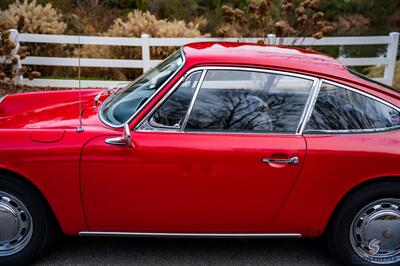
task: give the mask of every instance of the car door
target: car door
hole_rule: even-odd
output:
[[[94,139],[86,145],[82,154],[81,173],[84,206],[89,229],[99,231],[217,233],[268,232],[268,226],[282,207],[301,170],[306,151],[305,139],[298,132],[316,80],[307,77],[279,72],[254,69],[209,67],[190,71],[186,80],[175,86],[134,129],[132,133],[134,148],[105,144],[106,136]]]
[[[304,133],[307,143],[307,158],[304,164],[301,176],[277,222],[277,227],[280,227],[278,223],[289,219],[294,216],[301,217],[296,224],[290,224],[292,230],[297,230],[307,225],[311,229],[309,234],[315,234],[323,230],[337,205],[350,190],[360,184],[377,178],[397,176],[400,170],[398,156],[400,140],[399,136],[400,124],[400,108],[384,100],[384,94],[375,96],[358,89],[327,80],[323,80],[321,87],[308,123],[305,127]],[[313,206],[313,208],[301,208],[301,206]],[[360,235],[358,239],[363,239]]]

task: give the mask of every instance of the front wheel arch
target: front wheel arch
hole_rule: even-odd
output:
[[[41,201],[45,204],[46,208],[52,219],[52,221],[56,226],[57,231],[61,233],[61,228],[58,220],[50,204],[40,189],[32,182],[27,178],[15,172],[8,169],[2,168],[0,168],[0,178],[2,178],[2,176],[6,176],[10,178],[14,178],[20,182],[21,182],[31,187],[36,193],[39,197]]]

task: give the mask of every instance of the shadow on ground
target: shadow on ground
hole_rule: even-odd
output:
[[[167,239],[145,238],[113,238],[75,237],[60,238],[50,253],[38,260],[35,265],[63,265],[67,264],[104,265],[267,265],[337,265],[324,243],[320,240],[296,239],[253,239],[249,240],[233,239]]]

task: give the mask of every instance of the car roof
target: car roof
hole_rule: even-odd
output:
[[[191,67],[199,65],[225,65],[248,66],[258,66],[264,68],[292,71],[296,72],[329,79],[340,80],[367,87],[376,91],[399,98],[399,94],[390,90],[360,78],[350,73],[344,65],[334,58],[314,51],[296,48],[280,46],[272,46],[263,44],[236,42],[198,42],[188,44],[182,47],[184,52],[187,64]]]
[[[184,46],[184,52],[187,60],[199,63],[230,64],[256,65],[264,67],[272,67],[276,68],[293,69],[318,74],[326,74],[335,71],[348,73],[347,69],[338,61],[334,58],[317,52],[302,49],[277,46],[272,46],[260,44],[248,43],[218,42],[202,42],[198,43],[192,43]]]

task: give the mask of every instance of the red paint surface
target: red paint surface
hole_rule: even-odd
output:
[[[84,109],[82,122],[85,126],[84,133],[77,133],[79,105],[78,91],[65,91],[17,94],[6,97],[0,105],[0,168],[17,173],[33,183],[48,201],[65,233],[74,234],[84,230],[163,232],[299,233],[315,237],[323,231],[334,209],[346,193],[356,186],[368,180],[389,176],[400,177],[400,132],[349,135],[317,136],[216,134],[150,133],[132,132],[135,148],[113,146],[105,144],[104,139],[121,135],[121,129],[110,129],[99,120],[97,112],[106,94],[96,106],[92,100],[101,90],[83,90],[81,98]],[[253,45],[200,43],[186,46],[184,50],[187,60],[181,71],[142,111],[130,124],[132,129],[185,72],[196,66],[211,65],[249,66],[302,73],[335,81],[357,88],[400,106],[400,95],[353,76],[338,61],[326,56],[301,50]],[[262,158],[287,158],[294,156],[300,157],[300,164],[279,166],[262,163]]]

